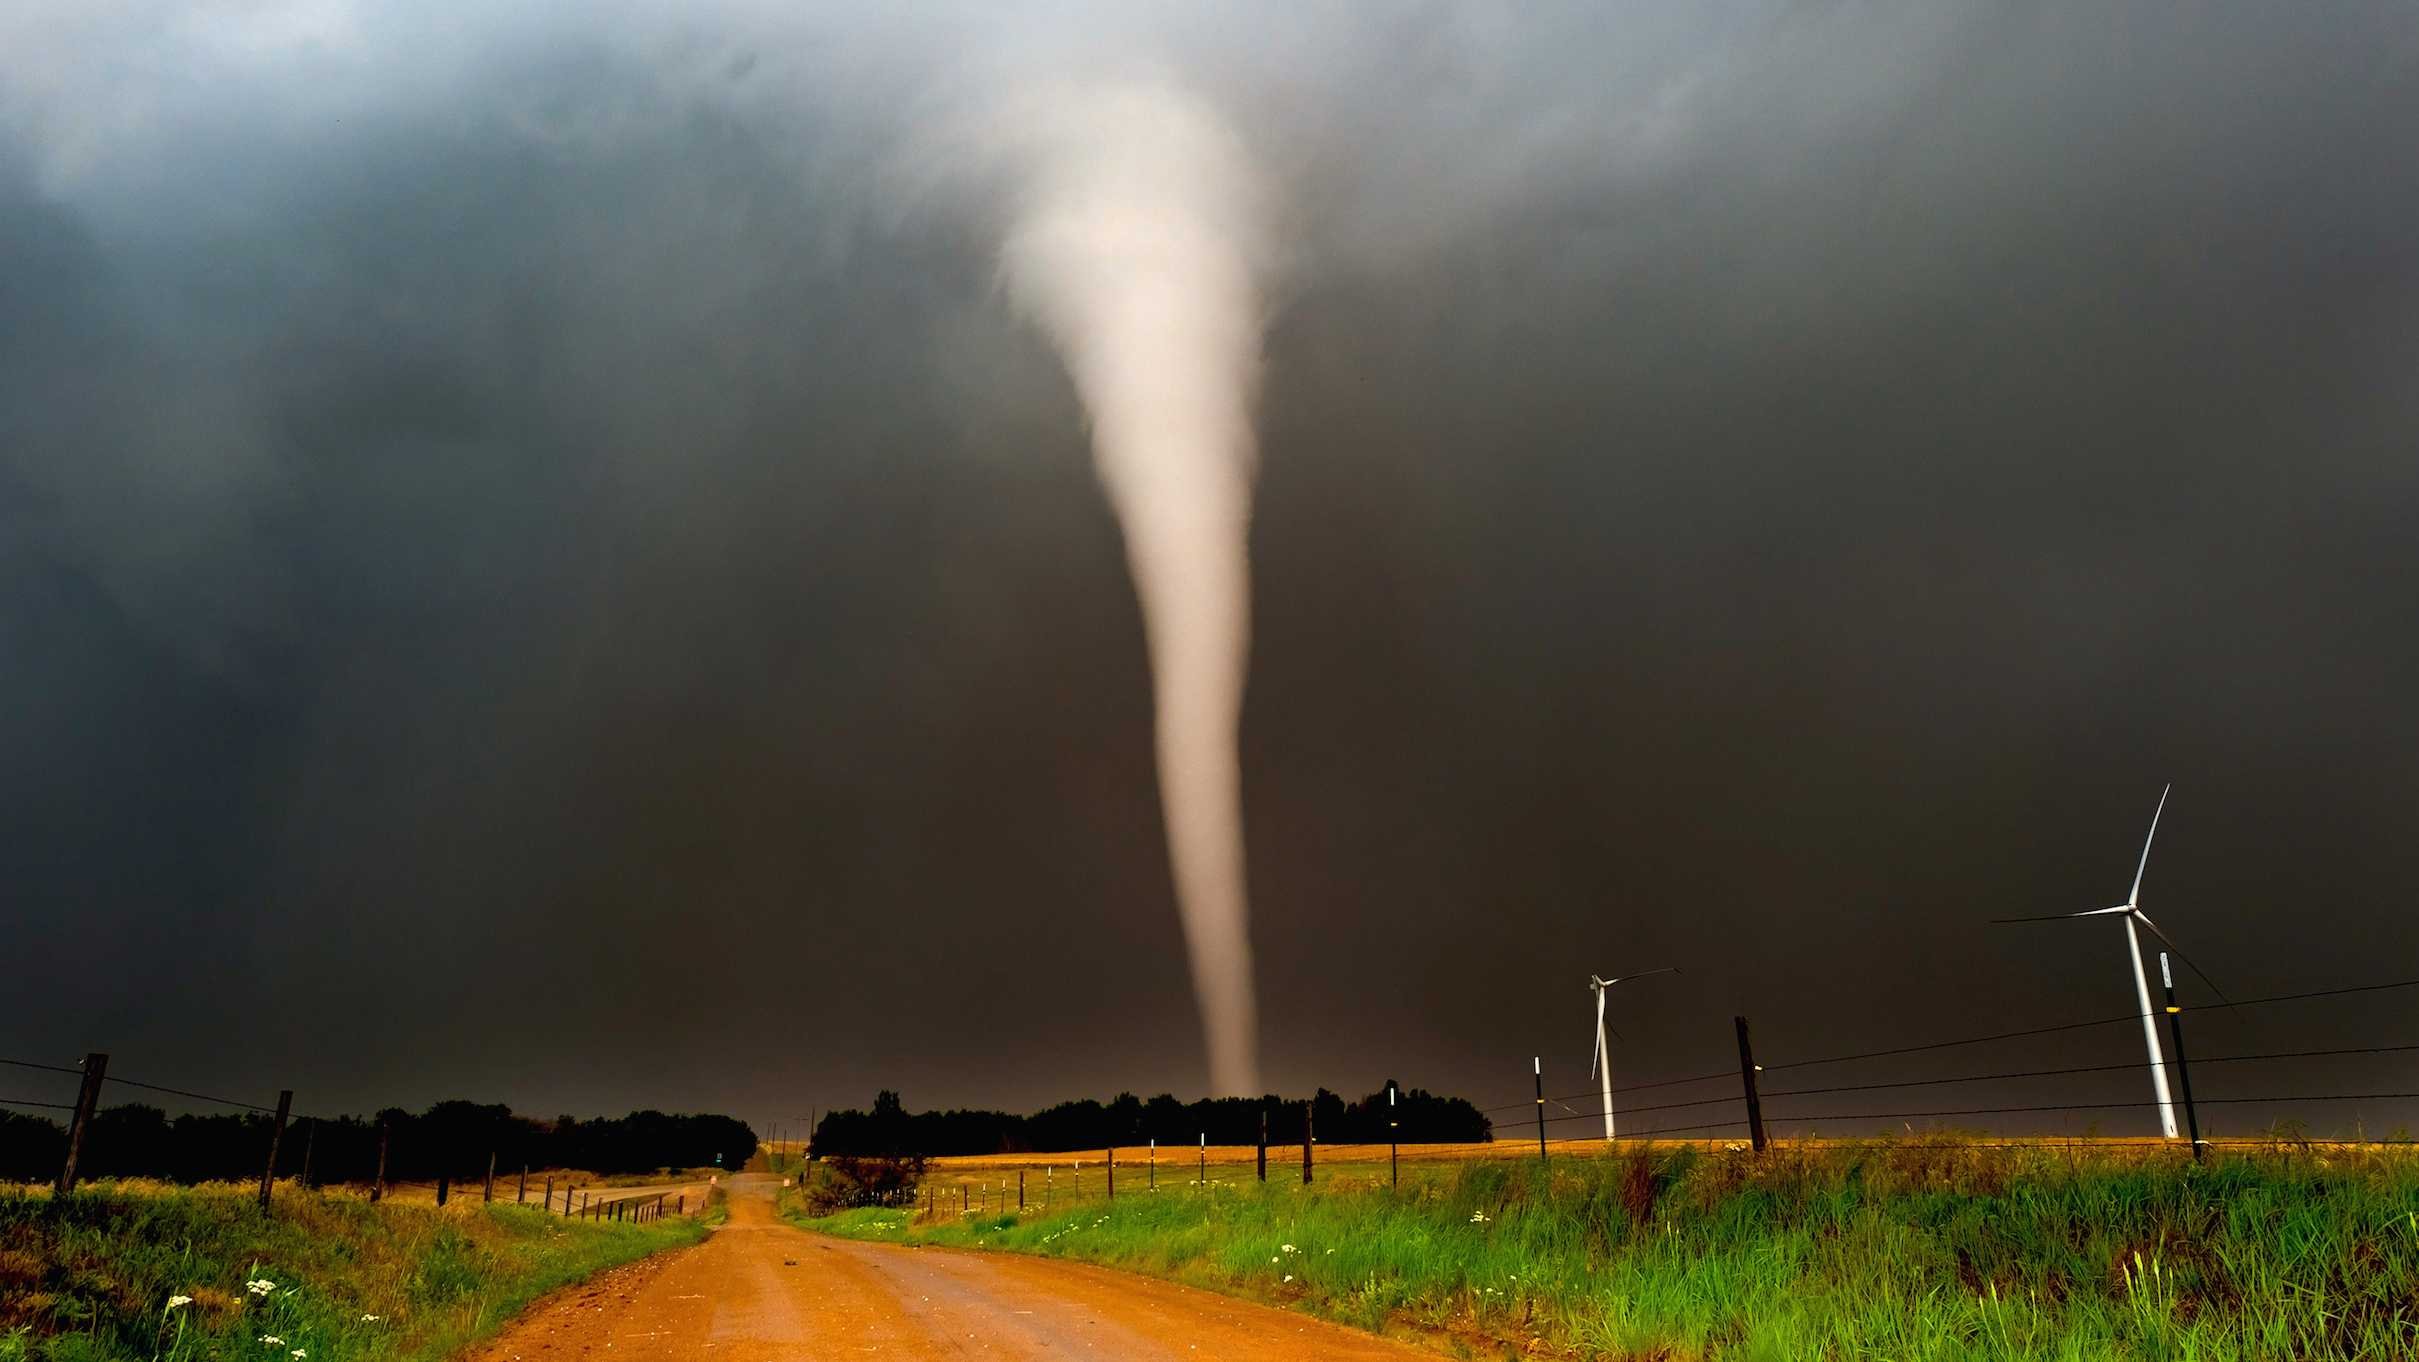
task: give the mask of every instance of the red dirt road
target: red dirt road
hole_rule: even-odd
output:
[[[1152,1279],[1052,1260],[849,1242],[812,1235],[777,1221],[771,1206],[771,1178],[748,1174],[729,1182],[731,1218],[703,1244],[611,1272],[540,1304],[472,1358],[479,1362],[651,1362],[655,1359],[713,1359],[717,1362],[788,1362],[792,1359],[1100,1358],[1116,1362],[1186,1359],[1190,1362],[1278,1362],[1282,1359],[1334,1359],[1338,1362],[1433,1362],[1434,1355],[1298,1315]]]

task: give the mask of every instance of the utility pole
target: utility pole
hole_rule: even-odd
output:
[[[95,1113],[108,1059],[106,1053],[90,1052],[85,1058],[64,1161],[54,1189],[57,1196],[64,1197],[74,1186],[84,1139]]]
[[[2204,1146],[2198,1132],[2197,1113],[2193,1098],[2180,1023],[2181,1009],[2178,1005],[2168,953],[2161,952],[2159,958],[2165,994],[2165,1009],[2168,1019],[2173,1061],[2176,1068],[2186,1116],[2193,1157],[2197,1163],[2203,1160]]]
[[[1744,1016],[1734,1016],[1745,1100],[1753,1150],[1761,1154],[1767,1148],[1767,1138],[1761,1111],[1757,1077],[1760,1067],[1753,1062],[1749,1023]]]

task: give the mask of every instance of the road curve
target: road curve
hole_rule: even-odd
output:
[[[808,1234],[774,1217],[770,1179],[749,1174],[730,1181],[730,1220],[700,1245],[612,1271],[541,1303],[472,1357],[477,1362],[651,1362],[655,1359],[712,1359],[716,1362],[789,1362],[793,1359],[1101,1358],[1121,1362],[1172,1359],[1262,1362],[1311,1358],[1341,1362],[1433,1362],[1433,1354],[1298,1315],[1154,1279],[1053,1260],[841,1241]]]

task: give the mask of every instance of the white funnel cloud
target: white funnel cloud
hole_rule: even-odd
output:
[[[1263,320],[1259,278],[1266,253],[1265,198],[1241,143],[1207,107],[1170,84],[1147,81],[1057,92],[1013,107],[1014,135],[1024,152],[1001,259],[1009,294],[1056,345],[1089,417],[1097,466],[1121,525],[1145,620],[1155,693],[1158,771],[1173,870],[1215,1091],[1228,1095],[1260,1092],[1236,740],[1249,637],[1248,519],[1256,455],[1253,424]]]

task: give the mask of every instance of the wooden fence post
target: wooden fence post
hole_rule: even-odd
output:
[[[493,1204],[494,1196],[494,1186],[497,1152],[492,1148],[483,1187],[483,1203]]]
[[[1314,1109],[1312,1101],[1305,1101],[1302,1105],[1304,1117],[1304,1128],[1302,1144],[1302,1183],[1307,1186],[1313,1182],[1313,1157],[1312,1148],[1314,1137],[1313,1121]]]
[[[382,1199],[386,1184],[389,1143],[391,1132],[391,1119],[382,1116],[379,1132],[376,1167],[370,1199],[373,1204]]]
[[[1743,1016],[1734,1017],[1745,1099],[1753,1150],[1760,1153],[1766,1149],[1767,1141],[1760,1105],[1757,1078],[1758,1066],[1753,1062],[1748,1019]]]
[[[1025,1182],[1026,1174],[1025,1170],[1020,1168],[1017,1173],[1017,1207],[1020,1212],[1024,1210],[1026,1205],[1026,1197]]]
[[[1259,1137],[1256,1162],[1258,1181],[1265,1183],[1267,1179],[1267,1155],[1269,1139],[1268,1124],[1268,1112],[1264,1101],[1259,1112]]]
[[[55,1195],[65,1197],[74,1186],[84,1139],[95,1112],[105,1074],[108,1056],[104,1053],[90,1052],[85,1059],[75,1108],[68,1136],[65,1158],[55,1185]]]
[[[306,1188],[312,1187],[312,1170],[317,1119],[305,1117],[305,1147],[299,1179],[300,1184]]]
[[[1542,1073],[1541,1056],[1533,1058],[1533,1075],[1535,1080],[1537,1135],[1541,1166],[1547,1162],[1547,1148],[1545,1124],[1545,1100],[1542,1094]]]
[[[526,1198],[526,1187],[529,1169],[525,1161],[520,1171],[516,1196],[516,1204],[525,1204]]]
[[[280,1144],[289,1117],[292,1095],[292,1090],[280,1090],[272,1127],[266,1164],[260,1185],[258,1199],[260,1208],[265,1214],[269,1209]]]
[[[1108,1200],[1113,1201],[1115,1194],[1115,1147],[1109,1147],[1106,1152],[1106,1195]]]

